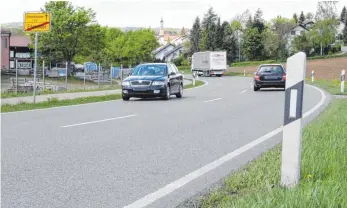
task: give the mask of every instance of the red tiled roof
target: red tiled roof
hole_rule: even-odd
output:
[[[10,46],[17,47],[28,47],[28,46],[31,42],[30,37],[28,36],[11,36],[10,41]]]

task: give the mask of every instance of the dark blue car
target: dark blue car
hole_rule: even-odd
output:
[[[123,80],[121,84],[122,88],[122,97],[124,101],[128,101],[132,97],[141,98],[160,97],[166,100],[170,99],[170,95],[176,95],[177,98],[181,98],[183,95],[183,91],[184,87],[183,82],[183,75],[180,73],[175,65],[171,63],[150,63],[146,64],[141,64],[136,67],[132,72],[129,77]]]

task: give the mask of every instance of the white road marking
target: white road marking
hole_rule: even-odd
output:
[[[246,90],[248,89],[241,91],[243,93],[249,90]]]
[[[217,99],[207,100],[209,101],[204,101],[204,103],[212,102],[217,101],[223,99],[221,98],[215,98]]]
[[[117,120],[127,118],[134,117],[138,115],[129,115],[127,116],[118,117],[106,119],[93,121],[81,123],[73,124],[71,125],[61,126],[61,128],[65,128],[78,126],[91,124],[96,123],[104,122],[106,121]]]
[[[282,132],[283,126],[278,128],[259,138],[230,153],[192,172],[177,180],[170,183],[154,192],[149,194],[138,200],[124,207],[125,208],[142,208],[152,203],[182,187],[192,181],[212,170],[213,170],[243,153],[262,143],[276,135]],[[316,87],[309,85],[317,90],[321,93],[321,99],[318,104],[314,106],[311,110],[307,111],[303,116],[304,118],[309,116],[321,107],[324,103],[326,99],[325,93],[320,89]]]

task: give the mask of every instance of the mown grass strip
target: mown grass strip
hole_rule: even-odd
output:
[[[27,103],[23,102],[18,104],[13,105],[7,104],[1,106],[1,112],[8,112],[21,111],[37,109],[41,109],[54,107],[65,106],[82,104],[89,103],[108,101],[114,100],[121,99],[121,95],[119,94],[111,94],[113,95],[95,96],[94,96],[79,98],[67,100],[59,100],[56,98],[48,99],[47,101],[36,103]]]
[[[347,95],[347,83],[345,83],[344,93],[341,92],[341,81],[337,79],[333,80],[316,79],[314,82],[310,81],[312,80],[308,78],[306,82],[307,84],[311,84],[324,89],[328,92],[335,95]]]
[[[347,100],[334,100],[326,111],[314,121],[305,128],[303,134],[303,142],[301,172],[301,180],[299,185],[292,190],[281,187],[280,182],[281,146],[279,145],[273,149],[265,153],[260,157],[239,171],[226,178],[224,187],[211,192],[211,193],[200,201],[198,207],[205,208],[258,207],[262,208],[273,207],[347,207],[347,156],[346,152],[347,146]]]
[[[65,106],[82,104],[99,102],[115,100],[122,99],[121,94],[111,94],[113,95],[94,96],[79,98],[67,100],[59,100],[56,98],[48,99],[47,101],[36,103],[27,103],[23,102],[15,105],[6,104],[1,106],[1,112],[8,112],[21,111],[37,109],[41,109],[54,107]],[[204,81],[196,80],[196,85],[191,84],[185,85],[184,89],[187,89],[204,85]]]

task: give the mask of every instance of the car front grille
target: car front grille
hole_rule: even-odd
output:
[[[144,81],[138,80],[140,81],[132,81],[131,84],[133,86],[149,86],[151,83],[151,81]]]

